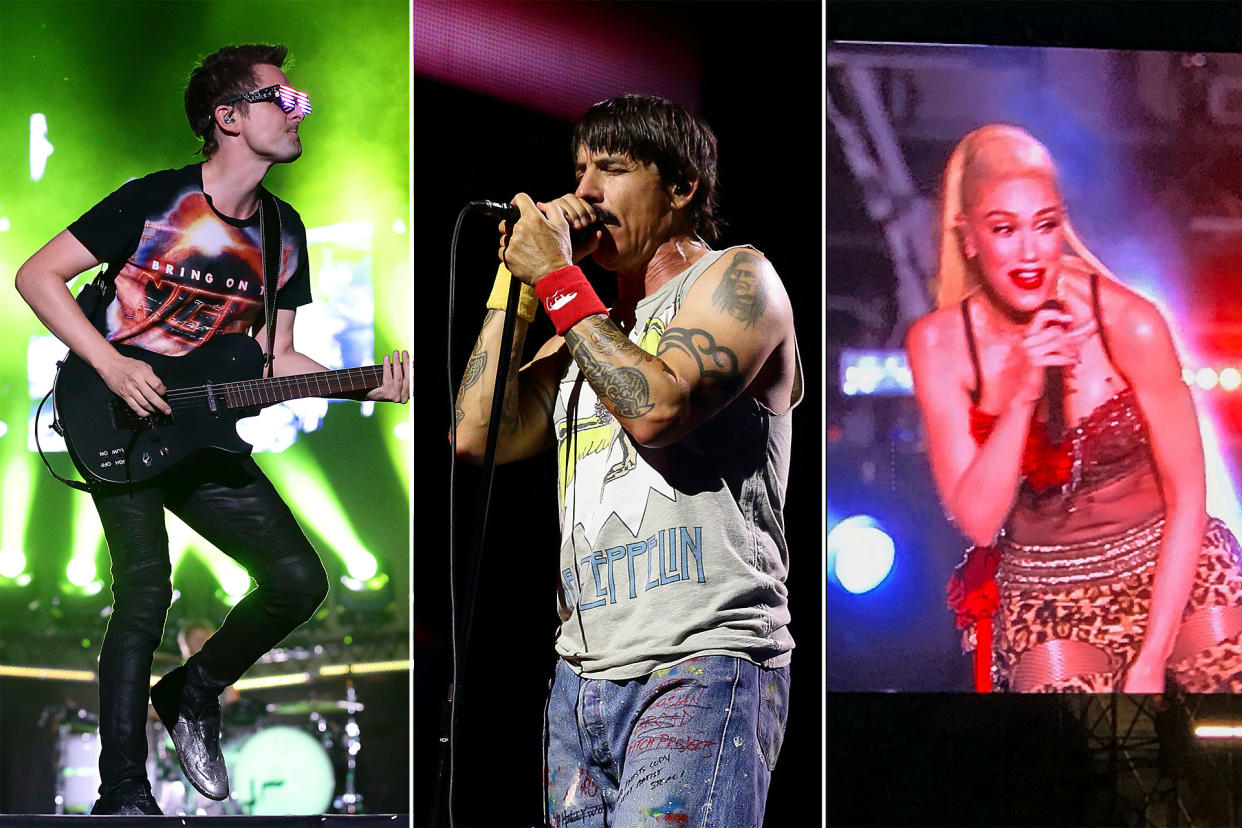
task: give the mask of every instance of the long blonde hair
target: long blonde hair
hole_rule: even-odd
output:
[[[1033,176],[1046,178],[1058,193],[1056,167],[1047,149],[1026,131],[1010,125],[991,124],[970,132],[956,145],[946,165],[940,209],[938,269],[933,282],[938,307],[943,308],[957,303],[982,285],[977,262],[965,257],[959,232],[959,219],[977,199],[984,185],[998,178]],[[1076,256],[1065,256],[1063,263],[1095,271],[1110,278],[1116,278],[1084,244],[1065,215],[1062,224],[1065,241]]]

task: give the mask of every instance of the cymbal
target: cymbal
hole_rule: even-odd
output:
[[[355,713],[366,709],[362,702],[352,702],[344,700],[317,699],[303,701],[285,704],[278,704],[270,703],[266,705],[267,712],[277,715],[309,715],[315,713],[323,714],[334,713]]]

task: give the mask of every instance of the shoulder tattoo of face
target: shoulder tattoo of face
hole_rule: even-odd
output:
[[[742,250],[735,253],[712,296],[713,306],[749,327],[755,324],[763,314],[767,303],[761,272],[762,262],[758,256],[746,250]]]

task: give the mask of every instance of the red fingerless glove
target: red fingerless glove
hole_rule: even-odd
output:
[[[545,276],[534,285],[544,309],[553,323],[558,335],[562,335],[580,320],[597,313],[607,314],[607,310],[578,266],[568,265]]]

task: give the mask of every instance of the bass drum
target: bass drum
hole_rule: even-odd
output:
[[[325,813],[332,802],[335,790],[335,776],[329,756],[318,740],[298,728],[276,725],[231,740],[222,746],[222,753],[228,768],[232,795],[247,815],[315,815]]]
[[[58,771],[56,791],[57,805],[56,813],[73,814],[88,814],[97,798],[100,781],[98,762],[101,750],[98,734],[94,732],[81,732],[63,724],[58,731],[57,762]]]

